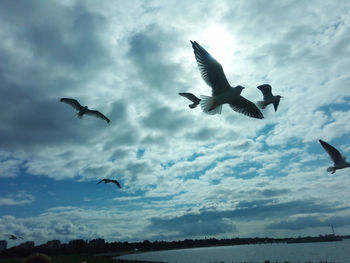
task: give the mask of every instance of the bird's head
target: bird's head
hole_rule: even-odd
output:
[[[283,96],[277,95],[277,97],[280,98],[278,99],[283,98]]]
[[[267,84],[263,84],[261,85],[260,85],[256,88],[270,88],[271,90],[271,85]]]
[[[238,89],[240,92],[246,87],[244,87],[240,85],[239,85],[234,88]]]

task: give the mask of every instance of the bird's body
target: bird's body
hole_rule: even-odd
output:
[[[327,171],[332,173],[333,174],[334,174],[336,170],[343,169],[349,167],[350,167],[350,163],[348,162],[346,162],[346,157],[341,154],[337,149],[326,142],[321,140],[319,140],[319,141],[322,146],[326,151],[327,152],[334,163],[334,166],[331,166],[327,168]]]
[[[6,237],[7,235],[9,239],[13,240],[22,239],[23,241],[23,237],[19,236],[16,236],[12,234],[6,234]]]
[[[276,112],[280,101],[281,100],[279,99],[283,97],[279,95],[273,95],[271,90],[271,86],[268,84],[264,84],[257,87],[262,93],[263,95],[263,101],[258,101],[257,104],[261,109],[264,109],[267,105],[272,104],[273,104],[275,112]]]
[[[100,112],[95,110],[91,110],[86,106],[82,106],[77,100],[68,98],[61,98],[60,101],[65,103],[71,106],[77,110],[78,111],[77,116],[78,118],[82,118],[84,114],[96,117],[104,120],[108,123],[111,121],[104,115]]]
[[[116,180],[110,179],[106,179],[106,178],[101,180],[96,184],[100,184],[102,182],[106,183],[104,184],[109,183],[114,183],[118,188],[122,188],[121,187],[120,183]]]
[[[178,94],[184,97],[185,97],[193,102],[192,104],[188,105],[190,109],[196,108],[199,104],[201,100],[202,99],[200,99],[193,94],[191,93],[180,93]]]
[[[200,104],[203,111],[208,114],[221,114],[222,105],[227,103],[235,111],[254,118],[263,119],[263,115],[255,104],[240,95],[244,87],[239,85],[235,87],[231,87],[227,80],[222,67],[207,51],[196,42],[191,41],[195,56],[201,75],[206,84],[212,88],[212,96],[201,96]]]

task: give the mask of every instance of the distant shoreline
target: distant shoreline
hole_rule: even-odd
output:
[[[137,253],[144,253],[158,251],[185,249],[209,247],[228,246],[250,245],[259,244],[270,244],[285,243],[289,244],[298,243],[329,242],[340,241],[344,239],[349,239],[350,235],[343,236],[329,235],[319,235],[321,236],[314,237],[280,238],[261,238],[257,237],[253,238],[242,238],[220,239],[211,238],[207,239],[188,239],[177,241],[150,241],[146,240],[142,242],[105,242],[102,238],[96,241],[100,241],[99,246],[95,248],[88,245],[97,240],[93,240],[89,242],[82,240],[76,240],[72,241],[68,244],[62,244],[54,248],[49,248],[47,244],[43,244],[38,246],[34,246],[34,241],[31,247],[25,247],[20,245],[16,247],[13,247],[0,251],[0,259],[21,257],[25,257],[33,253],[38,252],[45,253],[51,256],[60,255],[83,254],[98,255],[118,258],[122,256]],[[31,243],[29,241],[24,244]]]

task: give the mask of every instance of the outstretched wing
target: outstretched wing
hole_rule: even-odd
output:
[[[99,184],[104,181],[106,180],[104,179],[100,180],[97,184]]]
[[[252,102],[241,96],[238,97],[238,98],[233,101],[229,104],[231,108],[235,111],[251,117],[259,119],[263,119],[264,117],[263,115],[256,105]]]
[[[339,151],[337,149],[326,142],[321,140],[319,140],[319,141],[322,146],[326,151],[327,152],[334,163],[335,164],[340,163],[345,161],[345,157],[341,155]]]
[[[105,120],[108,124],[110,121],[107,117],[100,112],[95,110],[87,110],[87,112],[85,114],[97,117],[98,118]]]
[[[178,94],[184,97],[197,104],[202,100],[200,99],[193,94],[191,93],[180,93]]]
[[[273,96],[272,94],[271,87],[269,84],[264,84],[257,87],[261,92],[262,92],[264,100],[269,98]]]
[[[220,63],[215,59],[202,47],[196,42],[191,41],[195,56],[201,75],[203,79],[206,83],[208,85],[212,88],[212,95],[215,96],[221,93],[226,91],[230,86],[227,80],[222,67]]]
[[[6,234],[4,235],[9,237],[8,238],[12,240],[16,240],[17,238],[15,235],[11,234]]]
[[[121,188],[121,187],[120,183],[116,180],[112,180],[110,181],[114,183],[120,188]]]
[[[68,98],[61,98],[60,101],[65,103],[71,106],[77,110],[79,111],[83,109],[83,107],[77,100]]]

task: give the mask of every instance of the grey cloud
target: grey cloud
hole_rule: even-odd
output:
[[[2,1],[0,11],[2,19],[0,18],[7,40],[17,44],[10,48],[3,41],[0,45],[0,59],[7,62],[0,66],[0,103],[7,111],[1,111],[0,116],[3,124],[0,130],[1,141],[0,146],[5,149],[9,149],[46,144],[54,144],[58,142],[71,142],[81,143],[96,136],[101,131],[102,126],[86,122],[80,122],[80,127],[74,125],[76,118],[71,118],[74,114],[74,110],[70,109],[71,115],[67,116],[69,110],[59,104],[58,99],[63,96],[67,90],[78,88],[85,84],[87,77],[91,78],[97,74],[91,74],[113,64],[104,42],[101,32],[105,31],[107,21],[99,14],[90,12],[83,6],[63,6],[53,2],[49,3],[40,1],[19,4],[12,1]],[[89,130],[89,134],[80,135],[82,130]],[[84,74],[83,80],[77,81]],[[68,70],[70,74],[65,74]]]
[[[280,229],[295,230],[299,230],[312,227],[330,227],[328,226],[332,225],[335,227],[339,227],[346,226],[350,225],[350,216],[334,216],[324,220],[321,220],[320,217],[312,216],[314,217],[303,217],[292,220],[281,221],[277,223],[273,223],[266,226],[266,229]]]
[[[173,224],[166,220],[158,218],[153,218],[152,221],[151,229],[156,230],[162,229],[170,231],[175,231],[178,233],[171,237],[185,237],[192,236],[211,235],[215,235],[225,233],[231,233],[237,231],[236,227],[229,222],[224,220],[223,218],[212,218],[208,219],[203,217],[199,217],[195,220],[188,220],[190,221],[185,220],[181,222],[181,219]]]
[[[168,133],[172,133],[177,131],[189,125],[190,123],[188,118],[184,118],[181,113],[177,111],[173,111],[169,108],[164,106],[159,106],[161,107],[154,107],[145,118],[142,119],[142,124],[143,122],[144,126],[154,130],[163,130],[167,132]]]
[[[3,139],[0,143],[1,148],[12,149],[34,147],[44,144],[49,145],[60,143],[85,143],[107,128],[104,122],[98,119],[92,120],[80,120],[76,118],[74,109],[68,108],[69,106],[61,104],[57,99],[44,99],[31,94],[20,98],[13,98],[19,101],[13,105],[9,105],[9,109],[14,109],[12,110],[0,113],[0,117],[7,124],[0,129],[0,135]],[[3,104],[7,105],[11,103],[6,102]],[[92,117],[86,116],[83,119]]]
[[[175,97],[176,91],[175,87],[184,85],[179,80],[184,76],[181,74],[183,70],[180,65],[172,61],[170,56],[176,51],[177,47],[176,45],[179,41],[174,32],[170,33],[163,30],[157,25],[151,25],[144,31],[136,34],[131,37],[129,42],[130,48],[127,56],[133,61],[134,67],[139,71],[138,78],[144,81],[149,88],[155,92],[149,95],[155,96],[160,90],[167,91],[166,95],[170,95],[168,91],[174,90],[173,94]]]
[[[118,149],[116,150],[110,155],[109,160],[112,161],[116,160],[116,159],[120,160],[125,158],[130,157],[130,151],[125,149]]]
[[[128,119],[127,110],[127,106],[125,102],[121,100],[117,100],[119,101],[116,101],[111,105],[112,107],[111,111],[108,114],[108,115],[112,122],[112,120],[114,120],[116,124],[123,123],[121,122],[126,122]]]
[[[15,33],[11,34],[19,45],[32,52],[34,60],[49,64],[54,67],[58,64],[76,70],[91,70],[92,68],[101,70],[102,66],[110,65],[112,61],[103,40],[101,32],[105,32],[107,28],[107,20],[100,14],[91,12],[84,6],[79,4],[71,6],[66,6],[58,4],[54,2],[47,3],[40,1],[34,1],[29,4],[14,4],[9,1],[2,1],[4,18],[3,22]],[[14,14],[11,15],[5,14],[9,12]]]
[[[179,217],[169,218],[160,218],[156,217],[151,219],[151,227],[170,230],[182,229],[182,234],[185,234],[187,229],[191,226],[199,222],[210,222],[214,220],[218,222],[224,219],[231,219],[239,221],[244,221],[259,220],[269,218],[289,216],[301,214],[324,213],[330,213],[347,209],[349,207],[343,207],[337,208],[332,204],[318,204],[310,200],[305,201],[299,200],[276,204],[272,203],[267,203],[272,200],[265,200],[263,201],[259,201],[243,203],[239,204],[237,208],[233,210],[217,211],[206,211],[196,214],[190,213]]]
[[[289,193],[292,191],[289,189],[283,188],[285,189],[266,189],[261,191],[261,194],[265,197],[269,197],[278,196]]]
[[[117,145],[118,147],[123,146],[130,146],[135,145],[138,141],[140,137],[139,133],[135,127],[125,125],[122,129],[117,128],[113,130],[112,134],[107,139],[104,143],[104,148],[105,150],[114,149]]]
[[[204,141],[208,142],[206,141],[213,139],[213,135],[214,137],[217,132],[217,129],[211,128],[202,127],[202,128],[192,131],[194,130],[192,130],[188,132],[187,131],[186,138],[189,138],[193,140]]]

